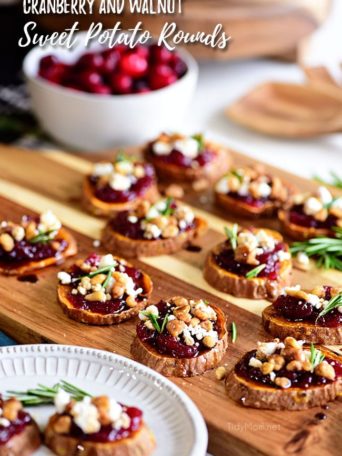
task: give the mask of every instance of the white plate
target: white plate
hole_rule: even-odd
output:
[[[64,345],[19,345],[17,346],[0,348],[0,393],[9,390],[26,390],[40,383],[50,386],[62,379],[66,380],[95,395],[102,394],[108,395],[123,403],[141,408],[144,413],[145,420],[156,436],[157,446],[154,456],[202,456],[206,454],[207,442],[207,430],[202,416],[192,401],[180,389],[167,379],[148,368],[126,358],[100,350]],[[28,409],[42,428],[49,415],[53,414],[53,406],[43,406]],[[53,454],[43,446],[35,455],[40,456]]]

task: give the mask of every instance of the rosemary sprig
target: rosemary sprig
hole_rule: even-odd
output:
[[[149,312],[142,312],[142,314],[148,318],[151,322],[153,326],[158,333],[161,333],[161,328],[158,321],[158,317],[155,315]]]
[[[341,292],[329,300],[328,304],[326,306],[319,314],[316,319],[316,321],[320,318],[324,316],[336,308],[337,308],[340,306],[342,306],[342,292]]]
[[[324,360],[325,356],[322,352],[316,349],[313,343],[311,343],[310,350],[310,362],[312,366],[312,370],[313,370]]]
[[[336,233],[336,237],[318,237],[310,239],[306,241],[298,242],[293,243],[290,249],[292,256],[296,255],[299,252],[305,252],[309,257],[313,257],[316,261],[316,263],[319,268],[330,269],[334,269],[342,271],[342,228],[335,227],[333,228]]]
[[[202,152],[204,150],[205,146],[205,142],[204,135],[199,133],[192,136],[192,139],[196,140],[198,144],[198,148],[199,152]]]
[[[24,406],[33,406],[53,404],[55,397],[60,389],[61,389],[70,394],[72,399],[78,401],[82,400],[85,396],[91,397],[91,395],[87,392],[64,380],[61,380],[60,382],[51,387],[46,386],[41,384],[38,384],[37,388],[29,389],[25,391],[16,391],[10,390],[6,392],[6,397],[14,396],[23,403]]]
[[[113,270],[114,272],[114,268],[113,266],[109,268],[106,279],[105,280],[102,285],[105,290],[108,287],[110,280],[112,276]]]
[[[326,185],[334,186],[334,187],[342,189],[342,177],[338,176],[335,172],[331,171],[330,173],[331,179],[331,181],[326,181],[318,176],[314,176],[314,179],[319,182]]]
[[[167,313],[164,318],[162,324],[160,333],[161,332],[162,334],[167,324],[169,319],[169,315]]]
[[[39,233],[28,241],[32,244],[41,243],[45,243],[50,241],[54,238],[51,236],[54,232],[56,235],[57,231],[58,230],[48,230],[50,231],[42,232]]]
[[[239,182],[241,183],[243,180],[243,175],[239,173],[237,169],[234,169],[230,171],[230,174],[238,178]]]
[[[131,161],[131,157],[128,156],[123,150],[119,150],[115,158],[115,163],[116,163],[127,161]]]
[[[227,237],[230,242],[232,249],[235,250],[237,246],[237,239],[238,231],[239,227],[238,224],[235,224],[231,227],[233,228],[230,228],[226,226],[224,228],[225,233]]]
[[[166,200],[166,206],[164,210],[162,212],[161,210],[161,215],[165,216],[169,216],[172,215],[173,210],[172,207],[173,198],[169,197]]]
[[[109,265],[91,272],[87,274],[81,275],[83,276],[77,277],[72,279],[73,282],[76,282],[80,280],[84,277],[88,277],[91,278],[97,275],[102,273],[106,273],[108,274],[106,279],[105,282],[109,281],[111,274],[113,271],[115,267],[115,264],[110,264],[112,265]]]
[[[231,325],[231,339],[232,343],[235,343],[237,339],[237,327],[235,322],[232,322]]]
[[[266,266],[265,264],[262,264],[258,266],[246,273],[246,278],[250,279],[258,276],[260,272],[264,270]]]

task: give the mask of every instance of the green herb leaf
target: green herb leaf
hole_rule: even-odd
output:
[[[333,229],[336,233],[336,237],[317,237],[301,242],[295,242],[292,244],[290,250],[293,257],[299,252],[303,252],[314,259],[319,268],[330,269],[334,269],[342,271],[342,229],[338,227],[334,227]]]
[[[231,337],[232,343],[235,343],[237,339],[237,327],[235,322],[232,322],[231,325]]]
[[[105,280],[102,285],[104,289],[106,289],[109,283],[112,276],[113,270],[114,272],[114,267],[111,267],[108,271],[107,276]]]
[[[163,320],[161,328],[160,333],[163,333],[166,326],[169,320],[169,316],[170,315],[166,314]]]
[[[225,233],[227,237],[230,242],[232,249],[235,250],[237,246],[237,241],[238,231],[239,227],[238,224],[235,224],[231,227],[233,228],[230,228],[226,226],[224,228]]]
[[[162,333],[161,328],[158,321],[158,317],[155,315],[149,312],[144,311],[144,312],[141,313],[148,318],[151,322],[153,326],[158,333]]]
[[[196,140],[198,144],[198,148],[199,152],[202,152],[204,150],[205,146],[205,142],[204,135],[202,134],[196,134],[192,136],[192,139]]]
[[[38,384],[37,388],[29,389],[25,391],[12,391],[10,390],[6,392],[6,397],[14,396],[23,403],[24,406],[37,406],[42,405],[53,404],[55,397],[60,389],[65,391],[70,394],[72,399],[78,401],[82,400],[85,396],[91,397],[91,394],[83,390],[68,382],[62,380],[52,387],[48,387],[44,385]]]
[[[313,370],[324,360],[325,356],[322,352],[316,349],[313,343],[311,343],[310,350],[310,362],[312,365],[312,370]]]
[[[123,150],[119,150],[115,158],[115,163],[116,163],[127,161],[131,161],[131,157],[128,156]]]
[[[262,264],[258,266],[251,270],[246,274],[246,278],[250,279],[258,276],[260,272],[264,270],[266,266],[265,264]]]
[[[335,172],[331,171],[330,173],[331,177],[331,180],[330,181],[326,181],[318,176],[314,176],[314,179],[319,182],[326,185],[334,186],[334,187],[342,189],[342,177],[337,175]]]
[[[168,197],[166,200],[166,205],[165,209],[161,212],[161,215],[165,216],[169,216],[172,215],[173,211],[172,207],[173,199],[174,198]]]
[[[42,243],[46,243],[52,240],[55,237],[51,235],[53,234],[57,234],[57,230],[49,230],[51,231],[41,232],[29,240],[29,241],[31,244]]]
[[[316,319],[316,321],[320,318],[327,314],[336,308],[337,308],[340,306],[342,306],[342,292],[341,292],[329,300],[328,304],[326,306],[319,314]]]
[[[239,182],[241,183],[243,180],[243,175],[239,173],[237,169],[234,169],[230,171],[230,174],[238,178]]]

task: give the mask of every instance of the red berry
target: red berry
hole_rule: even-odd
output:
[[[155,44],[150,47],[150,51],[152,60],[156,63],[166,63],[170,62],[173,56],[172,52],[167,49],[167,48],[163,46],[159,46]]]
[[[122,94],[127,94],[132,92],[133,86],[133,81],[131,77],[125,74],[121,73],[115,73],[111,78],[111,85],[115,93]]]
[[[111,91],[110,87],[104,84],[97,84],[99,85],[94,85],[91,90],[92,93],[100,95],[107,95],[111,94]]]
[[[187,67],[186,63],[177,55],[175,54],[173,57],[171,64],[171,68],[172,67],[179,78],[183,76],[186,72],[188,68]]]
[[[40,76],[50,82],[57,84],[62,84],[67,74],[67,72],[69,68],[69,66],[62,63],[56,63],[51,66],[46,68],[41,68],[39,71],[39,76]]]
[[[165,65],[158,65],[153,67],[150,74],[149,79],[150,86],[152,90],[157,90],[162,88],[168,86],[176,81],[177,81],[177,75],[169,66]]]
[[[79,68],[93,70],[100,70],[103,65],[104,60],[103,57],[100,53],[86,53],[81,56],[75,65]]]
[[[128,49],[128,47],[124,44],[120,44],[116,45],[113,49],[120,53],[121,55],[125,53]]]
[[[133,53],[134,52],[137,53],[139,56],[143,58],[148,59],[150,53],[149,48],[149,47],[142,45],[137,45],[134,49]]]
[[[104,52],[103,53],[103,64],[101,68],[101,72],[104,74],[108,75],[112,74],[117,66],[120,56],[120,54],[115,50],[111,49]]]
[[[147,81],[143,80],[138,80],[140,81],[136,81],[134,85],[134,92],[137,93],[147,93],[151,91],[148,85]]]
[[[40,70],[44,70],[50,68],[58,63],[58,59],[56,56],[52,55],[46,55],[48,56],[44,56],[40,61],[39,68]]]
[[[122,56],[120,62],[120,68],[122,72],[126,74],[135,78],[143,76],[146,74],[148,68],[148,64],[147,60],[143,57],[136,53],[129,53]]]
[[[102,84],[102,79],[99,73],[90,70],[86,70],[76,75],[75,79],[77,83],[81,86],[86,90],[92,91],[94,86],[96,86]]]

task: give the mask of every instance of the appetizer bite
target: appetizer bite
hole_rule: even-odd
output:
[[[337,288],[329,286],[318,286],[309,292],[303,291],[299,285],[285,288],[282,294],[275,300],[273,304],[265,308],[262,315],[263,327],[274,336],[280,337],[282,339],[287,336],[291,336],[295,338],[301,338],[307,342],[332,344],[342,344],[342,288]]]
[[[173,253],[180,250],[191,241],[204,233],[207,228],[207,223],[202,219],[195,216],[191,209],[182,203],[171,198],[158,200],[154,205],[147,201],[141,202],[136,208],[129,211],[122,212],[118,214],[108,222],[104,229],[102,237],[102,243],[109,251],[121,254],[128,258],[143,256],[149,256]]]
[[[303,341],[298,341],[292,337],[287,337],[283,343],[276,339],[271,342],[258,342],[258,348],[245,354],[237,364],[226,380],[226,388],[229,395],[233,400],[238,401],[244,406],[264,409],[281,410],[301,410],[323,405],[339,396],[342,390],[342,366],[340,357],[324,347],[309,347],[303,346]]]
[[[235,224],[231,229],[226,228],[227,240],[219,244],[210,251],[206,259],[204,270],[204,278],[215,288],[238,297],[242,297],[254,299],[269,299],[278,296],[283,287],[290,284],[292,271],[291,257],[288,246],[279,233],[268,229],[250,228],[240,228]]]
[[[188,377],[198,375],[217,366],[223,357],[228,344],[227,340],[226,319],[223,312],[217,307],[201,299],[187,299],[183,297],[174,297],[166,301],[161,301],[155,305],[151,305],[144,311],[139,313],[140,322],[137,326],[137,333],[131,348],[132,355],[138,361],[166,376]]]
[[[8,400],[4,400],[0,394],[0,456],[31,456],[41,444],[39,428],[36,423],[28,413],[24,411],[21,402],[14,398],[9,398]]]
[[[50,419],[45,430],[45,443],[56,455],[61,456],[81,454],[85,456],[150,456],[155,448],[155,440],[152,433],[143,421],[143,414],[140,409],[123,405],[106,396],[90,397],[84,397],[81,401],[75,402],[66,391],[60,390],[55,398],[56,412]]]
[[[289,196],[289,188],[277,177],[272,176],[264,171],[263,167],[256,167],[249,166],[244,168],[233,168],[216,183],[215,190],[215,197],[216,203],[224,209],[239,215],[250,217],[269,216],[273,214],[277,209],[283,205]]]
[[[120,323],[135,316],[146,306],[148,298],[152,291],[152,282],[149,276],[122,259],[109,254],[105,255],[92,254],[85,259],[77,261],[68,271],[59,271],[58,276],[59,281],[58,290],[59,301],[65,313],[71,318],[80,322],[95,325],[108,325]]]
[[[122,154],[118,154],[113,162],[101,162],[95,164],[91,173],[85,177],[83,185],[83,202],[86,209],[93,214],[101,216],[107,216],[117,212],[131,209],[135,207],[140,201],[145,200],[155,201],[158,197],[158,191],[156,183],[154,169],[151,165]]]
[[[198,181],[208,184],[217,180],[228,169],[230,162],[230,158],[228,152],[221,147],[208,141],[201,135],[186,136],[179,134],[163,134],[148,144],[144,150],[145,158],[153,164],[159,177],[168,181],[173,181],[180,182],[184,184],[193,184]],[[197,185],[194,185],[195,190]]]
[[[284,232],[293,238],[299,240],[303,240],[319,236],[325,236],[334,235],[334,227],[342,227],[342,197],[334,198],[328,189],[321,186],[312,194],[309,193],[294,195],[291,199],[287,208],[280,210],[278,216],[283,228]]]
[[[4,220],[0,222],[0,272],[7,275],[17,275],[26,273],[36,269],[40,269],[60,262],[64,259],[77,253],[77,245],[75,240],[69,231],[62,227],[60,220],[49,210],[36,217],[24,216],[19,224],[11,221]]]

